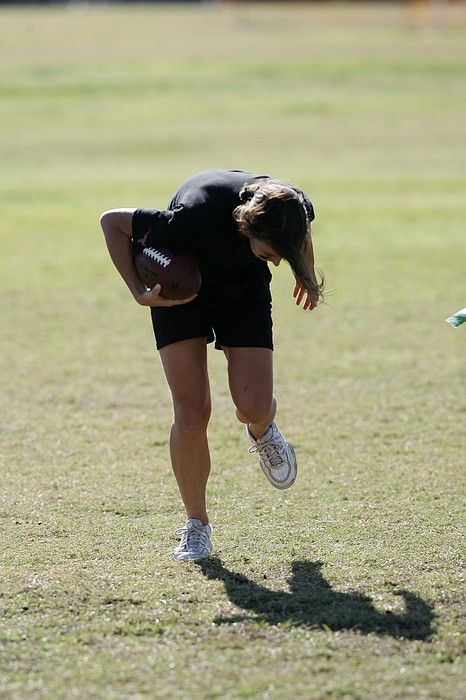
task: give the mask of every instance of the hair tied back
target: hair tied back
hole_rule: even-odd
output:
[[[244,185],[239,194],[241,203],[246,203],[250,201],[253,197],[255,193],[257,186],[257,185],[251,187],[250,185]]]

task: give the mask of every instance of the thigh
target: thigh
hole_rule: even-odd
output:
[[[192,301],[178,306],[170,307],[151,307],[151,316],[157,347],[160,351],[165,347],[185,340],[207,338],[208,342],[212,342],[214,337],[208,308],[199,297]]]
[[[210,403],[210,391],[207,367],[207,347],[205,338],[194,338],[170,344],[160,349],[160,355],[165,374],[175,405],[180,403],[189,404],[192,410],[204,411]]]
[[[271,403],[273,398],[273,352],[270,348],[256,347],[223,347],[228,364],[228,374],[230,390],[234,402],[237,406],[250,402]]]

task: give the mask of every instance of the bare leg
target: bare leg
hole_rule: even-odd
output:
[[[209,521],[206,509],[206,486],[210,470],[210,457],[206,431],[211,409],[210,391],[207,367],[206,339],[199,338],[174,343],[159,350],[165,373],[173,398],[174,417],[170,437],[170,450],[172,466],[188,518],[197,518],[205,524]]]
[[[238,420],[249,425],[249,430],[256,439],[262,436],[271,424],[275,417],[277,405],[273,392],[273,351],[266,348],[224,348],[228,363],[229,384],[232,397],[236,407],[236,413]]]
[[[230,348],[226,350],[231,395],[235,402],[238,420],[249,424],[249,432],[252,433],[253,450],[259,453],[259,464],[266,477],[275,488],[282,489],[289,488],[295,482],[297,475],[297,462],[294,448],[283,436],[277,425],[273,422],[276,410],[276,401],[273,395],[273,354],[271,350],[262,348]]]

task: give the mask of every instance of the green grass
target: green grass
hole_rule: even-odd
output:
[[[0,139],[2,375],[0,629],[0,697],[5,698],[322,698],[460,698],[465,677],[461,656],[464,428],[464,328],[452,329],[442,320],[464,305],[465,218],[463,145],[466,134],[465,23],[461,8],[449,8],[444,25],[430,27],[427,15],[405,7],[263,6],[248,7],[90,7],[86,12],[54,8],[0,9]],[[167,438],[172,409],[146,312],[134,304],[110,264],[98,226],[99,212],[115,206],[164,206],[178,183],[195,171],[214,166],[239,167],[287,178],[309,191],[316,204],[315,248],[330,291],[327,305],[308,315],[293,308],[289,270],[281,266],[273,280],[279,422],[299,450],[300,476],[295,488],[281,494],[269,488],[249,453],[229,399],[223,356],[210,351],[214,412],[210,428],[213,470],[209,486],[210,515],[214,526],[216,557],[201,566],[177,566],[168,559],[183,515],[168,459]]]

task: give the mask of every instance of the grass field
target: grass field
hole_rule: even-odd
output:
[[[424,11],[397,6],[105,7],[0,9],[0,109],[2,382],[1,403],[0,698],[314,699],[319,698],[463,698],[465,674],[461,656],[462,576],[466,328],[451,329],[443,319],[466,304],[465,253],[466,22],[456,6],[433,25]],[[328,303],[309,315],[293,307],[289,269],[273,270],[276,378],[280,425],[299,450],[300,477],[290,492],[275,492],[263,478],[235,422],[221,353],[209,353],[215,407],[210,429],[213,469],[208,493],[217,555],[201,566],[173,564],[169,557],[183,515],[168,458],[167,439],[172,410],[146,311],[136,306],[110,264],[98,225],[99,212],[115,206],[164,206],[177,184],[195,171],[216,166],[266,172],[296,182],[310,193],[316,205],[315,249],[329,289]]]

